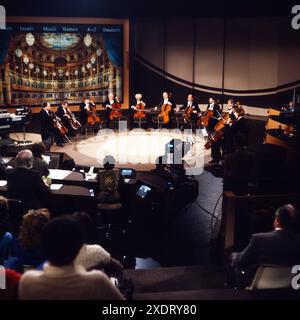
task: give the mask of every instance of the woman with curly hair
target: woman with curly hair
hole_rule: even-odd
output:
[[[40,209],[36,210],[32,210],[28,211],[28,213],[24,215],[22,223],[20,227],[19,238],[12,241],[11,252],[10,257],[6,263],[4,267],[15,270],[19,272],[23,272],[24,265],[27,265],[35,267],[39,266],[45,260],[41,251],[40,246],[41,233],[43,229],[50,221],[50,214],[48,209]]]

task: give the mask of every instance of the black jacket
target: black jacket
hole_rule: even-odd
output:
[[[7,171],[7,184],[8,194],[9,198],[21,200],[23,204],[25,210],[34,209],[45,207],[48,203],[48,199],[50,194],[50,190],[45,184],[42,179],[41,175],[36,171],[24,168],[15,168]]]
[[[64,114],[65,116],[64,110],[62,106],[59,106],[57,109],[56,115],[63,120],[64,118]]]
[[[213,107],[213,111],[214,115],[213,116],[217,118],[219,118],[221,114],[222,110],[221,112],[221,108],[220,105],[216,104],[214,104]],[[207,110],[210,108],[210,104],[209,103],[206,109]]]
[[[192,103],[192,109],[196,111],[197,111],[198,114],[200,111],[200,109],[198,105],[194,100]],[[186,101],[182,106],[181,108],[180,106],[180,110],[181,110],[185,111],[188,105],[188,101]]]
[[[42,140],[46,140],[50,137],[51,133],[53,130],[53,118],[49,115],[45,109],[41,109],[40,113],[39,114],[41,128],[41,132]]]
[[[238,253],[234,261],[235,265],[241,269],[245,270],[252,266],[263,264],[288,265],[300,264],[300,236],[285,230],[279,230],[271,232],[257,234],[253,234],[247,247],[242,252]]]

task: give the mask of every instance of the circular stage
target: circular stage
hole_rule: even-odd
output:
[[[208,156],[209,152],[204,149],[204,139],[201,133],[191,135],[189,131],[185,133],[178,130],[148,130],[138,129],[122,132],[116,132],[104,129],[99,131],[97,135],[89,135],[86,137],[80,137],[72,138],[72,142],[66,144],[62,147],[53,146],[50,151],[59,152],[64,152],[74,159],[77,165],[101,167],[103,162],[103,158],[107,155],[112,155],[116,160],[116,165],[120,167],[130,167],[139,170],[149,170],[155,167],[155,162],[157,157],[165,154],[166,144],[173,139],[180,139],[183,141],[194,141],[191,149],[184,158],[189,167],[199,166],[203,167],[204,159]],[[26,138],[34,142],[41,141],[39,134],[28,133]],[[12,134],[12,138],[16,139],[16,135],[21,136],[21,133]]]

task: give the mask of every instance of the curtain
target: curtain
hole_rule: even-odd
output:
[[[122,33],[120,32],[104,32],[103,34],[104,46],[109,58],[113,65],[117,67],[121,67],[122,66],[122,62],[123,48]]]
[[[4,64],[3,63],[7,55],[9,47],[10,33],[9,31],[1,30],[0,33],[0,64]]]

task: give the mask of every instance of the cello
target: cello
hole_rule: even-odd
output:
[[[137,102],[136,106],[133,106],[132,109],[136,111],[133,116],[136,119],[142,119],[146,117],[145,110],[144,112],[145,108],[145,103],[141,101],[140,101],[138,102]]]
[[[69,121],[71,126],[74,131],[77,131],[82,127],[81,124],[76,118],[73,112],[68,108],[67,109],[67,118]]]
[[[169,115],[172,110],[172,103],[168,100],[169,101],[165,104],[162,104],[160,112],[157,117],[160,118],[162,118],[164,124],[168,124],[170,121],[170,117]],[[168,95],[168,99],[171,98],[172,94],[170,92]]]
[[[57,129],[59,132],[61,136],[65,136],[68,132],[68,130],[63,124],[61,119],[52,111],[51,112],[50,116],[51,114],[53,121],[53,127]]]
[[[120,110],[121,108],[121,104],[117,101],[118,102],[114,102],[110,107],[111,111],[109,116],[110,120],[120,120],[120,119],[122,116],[122,114]]]
[[[199,118],[197,121],[196,125],[199,126],[203,126],[208,127],[210,120],[211,119],[213,118],[214,114],[215,113],[211,110],[206,110]]]
[[[87,124],[93,126],[96,124],[101,122],[101,118],[99,116],[96,112],[96,105],[89,105],[89,109],[87,111],[88,115],[87,120]]]

